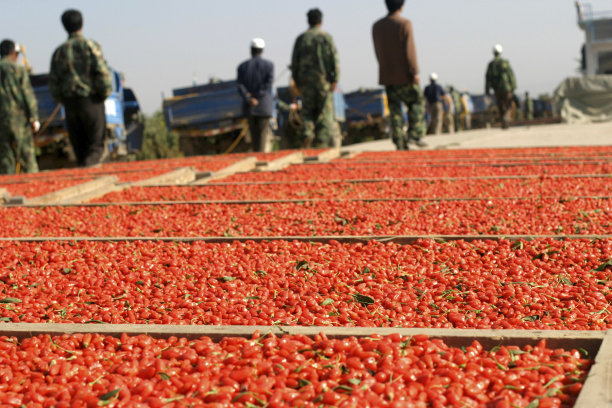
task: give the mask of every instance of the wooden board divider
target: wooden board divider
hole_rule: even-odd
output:
[[[443,177],[417,177],[395,178],[352,179],[333,179],[329,180],[325,179],[313,180],[269,181],[221,182],[203,184],[200,186],[219,186],[242,185],[267,185],[290,184],[303,184],[326,183],[330,184],[349,183],[377,183],[390,182],[413,181],[457,181],[480,180],[497,180],[514,179],[519,180],[538,179],[542,177],[541,175],[517,175],[509,176],[500,175],[498,176],[485,176]],[[608,174],[602,173],[603,174],[546,175],[545,179],[556,178],[612,178],[612,174]],[[167,187],[173,185],[165,184],[146,186],[147,187]]]
[[[311,156],[304,156],[304,163],[309,165],[314,164],[324,164],[328,162],[341,157],[341,150],[338,148],[331,148],[322,152],[317,155]]]
[[[513,242],[520,240],[530,241],[538,239],[569,240],[587,239],[591,240],[612,239],[612,235],[438,235],[372,236],[253,236],[220,237],[216,236],[182,237],[157,236],[143,237],[127,237],[123,236],[111,237],[107,236],[93,237],[88,236],[60,237],[0,237],[0,242],[46,242],[51,241],[74,242],[87,241],[96,242],[117,242],[124,241],[128,242],[141,241],[182,242],[197,242],[226,243],[252,241],[256,242],[273,241],[291,241],[325,243],[332,241],[343,243],[366,243],[370,241],[375,241],[385,243],[393,243],[402,245],[411,244],[419,240],[431,239],[440,242],[448,242],[462,240],[468,242],[479,240],[487,240],[496,241],[505,240]]]
[[[514,200],[519,201],[548,199],[565,201],[574,199],[593,200],[611,200],[612,196],[594,196],[546,197],[539,196],[535,197],[450,197],[428,198],[413,197],[399,198],[349,198],[345,199],[339,198],[327,199],[323,198],[307,199],[283,199],[261,200],[193,200],[171,201],[143,201],[121,202],[88,202],[84,203],[72,202],[46,203],[39,204],[27,202],[19,207],[100,207],[123,206],[162,206],[185,205],[232,205],[271,204],[297,204],[331,202],[404,202],[435,202],[458,201],[510,201]]]
[[[301,334],[311,336],[324,332],[329,338],[365,337],[375,334],[386,335],[397,333],[406,336],[425,334],[433,338],[448,339],[455,347],[468,346],[475,340],[480,341],[486,349],[501,345],[511,345],[524,346],[528,344],[534,345],[542,339],[546,339],[549,347],[583,348],[592,356],[596,354],[599,346],[609,332],[599,331],[547,330],[490,329],[454,329],[379,327],[306,326],[240,326],[124,324],[88,323],[83,324],[69,323],[0,323],[0,335],[20,338],[36,336],[40,334],[59,335],[67,333],[97,333],[115,336],[125,333],[131,335],[145,334],[159,338],[174,336],[192,338],[207,336],[217,340],[227,336],[240,337],[249,337],[258,330],[262,335],[272,333],[277,335],[290,334]]]
[[[446,163],[452,165],[456,163],[465,163],[467,164],[475,162],[485,164],[490,161],[494,164],[495,160],[499,163],[506,161],[510,163],[517,162],[523,164],[527,163],[534,164],[541,164],[540,161],[547,161],[551,162],[556,161],[561,164],[586,163],[592,163],[599,164],[612,162],[612,156],[608,157],[584,158],[586,157],[540,157],[536,158],[524,157],[517,157],[487,158],[479,158],[475,157],[469,158],[426,158],[415,156],[408,157],[400,159],[392,158],[387,160],[377,159],[371,159],[359,160],[358,156],[359,152],[354,152],[353,156],[344,158],[351,159],[351,163],[355,163],[367,165],[376,164],[409,164],[413,163],[422,164],[427,164],[431,163],[440,165]]]
[[[173,185],[184,184],[190,183],[196,179],[196,172],[195,168],[191,167],[182,167],[173,170],[147,179],[136,181],[129,183],[129,185],[136,186],[155,185],[161,183],[165,183]]]
[[[257,167],[253,170],[260,171],[275,171],[280,170],[284,168],[293,164],[299,164],[304,162],[304,153],[298,151],[298,152],[289,153],[274,160],[268,161],[261,161],[257,162]]]
[[[394,164],[396,166],[402,166],[431,168],[446,167],[455,167],[459,168],[464,167],[515,167],[528,165],[543,166],[572,165],[601,165],[610,164],[610,161],[579,161],[567,163],[506,163],[502,162],[496,163],[448,163],[450,164],[439,163],[421,162],[415,161],[413,162],[409,161],[397,163],[391,161],[386,163],[388,165]],[[368,163],[363,163],[356,161],[346,161],[339,163],[343,165],[353,165],[363,167],[371,167],[366,164]],[[325,161],[311,162],[311,164],[329,164]]]
[[[40,196],[30,199],[26,199],[26,204],[39,205],[70,203],[75,197],[98,191],[108,191],[108,189],[114,187],[117,182],[117,176],[103,176],[90,181],[65,188]]]
[[[250,171],[256,168],[257,162],[257,158],[253,156],[249,156],[222,169],[218,171],[214,172],[209,176],[193,180],[187,185],[201,185],[220,178],[223,178],[236,173]]]

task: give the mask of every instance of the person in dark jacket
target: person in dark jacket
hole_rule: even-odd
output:
[[[68,133],[79,167],[98,165],[104,161],[108,153],[105,143],[106,120],[104,100],[112,93],[112,76],[102,53],[100,45],[92,40],[84,38],[82,34],[83,16],[78,10],[70,9],[63,13],[61,19],[63,25],[69,36],[68,40],[57,48],[52,57],[49,78],[49,87],[54,100],[61,102],[65,108]]]
[[[251,52],[252,58],[240,64],[237,70],[237,75],[238,89],[243,101],[243,106],[244,112],[247,117],[252,141],[252,149],[256,152],[265,152],[271,150],[271,133],[269,123],[273,113],[274,105],[272,91],[274,72],[274,66],[272,62],[261,57],[266,44],[262,38],[254,38],[251,42]]]
[[[430,83],[424,90],[424,94],[427,104],[427,110],[430,116],[430,122],[427,133],[436,135],[442,133],[443,116],[444,114],[443,102],[446,94],[443,88],[437,83],[438,75],[435,73],[430,73]]]

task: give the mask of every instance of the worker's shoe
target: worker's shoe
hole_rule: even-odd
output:
[[[421,148],[423,148],[428,146],[427,143],[424,142],[419,139],[411,139],[410,141],[416,145],[417,146]]]

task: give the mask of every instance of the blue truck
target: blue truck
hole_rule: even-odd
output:
[[[162,101],[162,108],[168,130],[176,132],[179,137],[179,148],[185,155],[210,154],[224,153],[237,141],[233,151],[243,151],[247,149],[247,144],[243,142],[247,126],[245,117],[242,112],[242,100],[237,90],[237,84],[236,80],[222,81],[214,80],[207,84],[173,89],[173,96]]]
[[[387,138],[389,134],[389,110],[387,96],[383,88],[368,89],[362,88],[355,91],[345,94],[346,106],[346,135],[344,140],[344,144],[350,144],[379,139]]]
[[[38,104],[40,121],[42,125],[41,130],[35,137],[35,144],[40,153],[38,159],[40,169],[46,169],[70,166],[75,160],[71,148],[65,122],[65,112],[63,106],[55,102],[51,95],[48,84],[48,74],[30,75],[30,78]],[[106,144],[112,159],[120,159],[131,153],[139,151],[142,145],[142,125],[138,118],[140,110],[138,102],[132,90],[123,86],[120,73],[111,69],[113,82],[111,95],[105,100],[105,108],[107,125]]]
[[[163,100],[163,111],[168,130],[178,133],[180,149],[185,155],[208,154],[217,154],[229,151],[247,151],[250,147],[247,122],[242,110],[242,100],[238,91],[237,81],[233,80],[221,81],[216,80],[206,84],[174,89],[171,97]],[[289,122],[289,108],[294,102],[287,87],[277,88],[277,108],[275,112],[275,117],[271,118],[271,126],[280,133],[279,148],[300,147],[284,143],[287,139],[283,131],[284,126]],[[337,121],[344,121],[344,100],[342,94],[339,90],[334,95]],[[299,109],[294,109],[293,115],[299,115]]]

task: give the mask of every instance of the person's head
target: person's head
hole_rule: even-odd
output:
[[[310,27],[314,27],[319,25],[322,24],[323,13],[317,8],[308,11],[307,16],[308,23]]]
[[[83,17],[80,11],[73,9],[69,9],[62,14],[61,19],[63,25],[66,31],[70,34],[77,32],[82,29],[83,25]]]
[[[7,57],[11,57],[15,59],[16,60],[20,50],[18,44],[17,44],[13,41],[8,39],[4,39],[0,44],[0,58]]]
[[[437,73],[433,72],[430,75],[430,80],[433,84],[434,83],[437,81],[438,77]]]
[[[257,56],[262,54],[265,47],[265,41],[261,38],[253,38],[251,42],[251,55],[253,56]]]
[[[389,14],[393,14],[394,13],[402,8],[404,4],[404,0],[385,0],[385,1]]]
[[[493,52],[495,56],[497,56],[501,55],[503,51],[503,47],[499,44],[496,44],[493,48]]]

